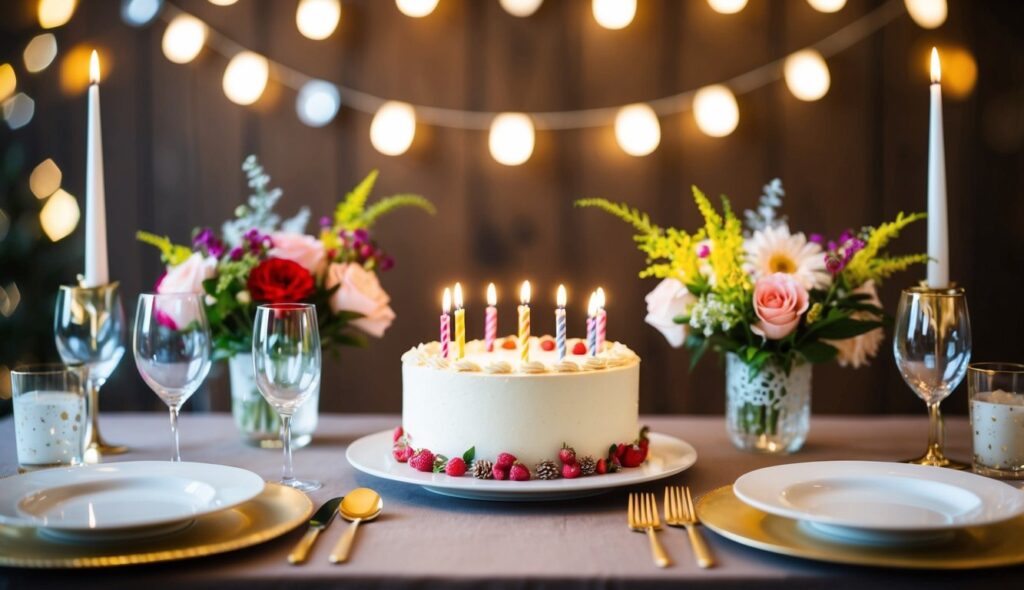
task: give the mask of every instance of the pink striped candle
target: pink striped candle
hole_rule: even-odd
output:
[[[493,352],[496,338],[497,330],[496,290],[494,284],[490,283],[487,290],[487,301],[488,305],[485,311],[485,344],[487,352]]]
[[[596,303],[597,307],[596,320],[596,350],[594,354],[603,350],[607,334],[607,314],[605,310],[605,294],[602,288],[598,288],[596,294]]]
[[[596,294],[591,294],[588,305],[587,330],[587,339],[590,355],[593,356],[596,352],[596,314],[597,310],[596,303]]]
[[[443,296],[443,312],[440,318],[440,334],[441,354],[442,358],[448,358],[450,350],[450,320],[451,300],[452,298],[450,289],[445,288]]]

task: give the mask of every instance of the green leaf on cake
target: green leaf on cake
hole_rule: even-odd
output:
[[[475,457],[475,446],[473,446],[463,453],[462,457],[465,463],[468,465],[472,463]]]

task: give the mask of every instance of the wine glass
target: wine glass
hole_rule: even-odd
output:
[[[255,317],[252,346],[256,384],[262,395],[281,417],[281,435],[284,457],[281,484],[307,492],[318,489],[322,486],[319,481],[295,479],[293,473],[291,443],[291,420],[293,415],[319,385],[321,376],[321,350],[316,309],[313,304],[279,303],[258,306]]]
[[[181,407],[204,381],[211,367],[211,339],[209,327],[200,295],[192,293],[172,294],[141,294],[139,298],[134,327],[133,344],[136,365],[144,381],[169,407],[171,431],[173,439],[173,462],[181,461],[177,421]]]
[[[965,291],[961,288],[935,289],[918,287],[903,290],[900,300],[893,345],[896,363],[905,382],[927,404],[930,420],[928,449],[922,457],[907,462],[916,464],[964,469],[969,465],[950,460],[943,454],[944,434],[939,405],[964,379],[971,356],[971,331]]]
[[[98,393],[121,360],[125,351],[124,340],[124,314],[119,293],[119,284],[115,282],[95,287],[61,286],[58,292],[55,309],[54,332],[56,346],[64,364],[82,367],[87,397],[87,412],[90,417],[87,427],[85,450],[86,462],[97,463],[101,454],[119,454],[128,451],[126,446],[110,444],[103,440],[99,430]]]

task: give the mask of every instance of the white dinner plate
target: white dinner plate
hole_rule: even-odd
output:
[[[648,459],[638,468],[626,468],[614,473],[569,479],[516,481],[478,480],[468,474],[461,477],[452,477],[442,473],[435,474],[416,471],[407,465],[394,460],[391,453],[393,442],[392,431],[384,431],[362,437],[348,447],[346,458],[352,466],[361,471],[384,479],[419,485],[434,493],[461,498],[494,501],[541,501],[597,495],[619,487],[654,481],[680,473],[697,462],[697,452],[690,444],[678,438],[656,433],[649,433],[650,445]]]
[[[231,508],[258,496],[264,488],[264,480],[253,472],[229,466],[184,462],[138,461],[43,470],[0,479],[0,524],[18,527],[33,527],[49,535],[131,537],[133,532],[148,532],[180,528],[199,516]]]
[[[817,532],[846,541],[872,543],[886,539],[875,535],[896,535],[892,539],[922,537],[964,528],[994,524],[1024,514],[1024,493],[1004,483],[967,472],[912,464],[860,461],[828,461],[790,464],[760,469],[741,476],[733,486],[734,492],[744,503],[768,513],[801,521],[808,527],[808,532]]]

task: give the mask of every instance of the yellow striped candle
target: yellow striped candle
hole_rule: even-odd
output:
[[[457,351],[457,359],[461,359],[465,357],[465,346],[466,342],[465,331],[465,311],[463,303],[463,295],[462,288],[460,283],[456,283],[454,290],[454,302],[456,307],[455,314],[455,332]]]
[[[521,304],[518,308],[519,324],[518,340],[521,362],[529,362],[530,316],[530,309],[529,304],[531,293],[531,289],[529,281],[525,281],[522,285],[520,293],[521,297]]]

